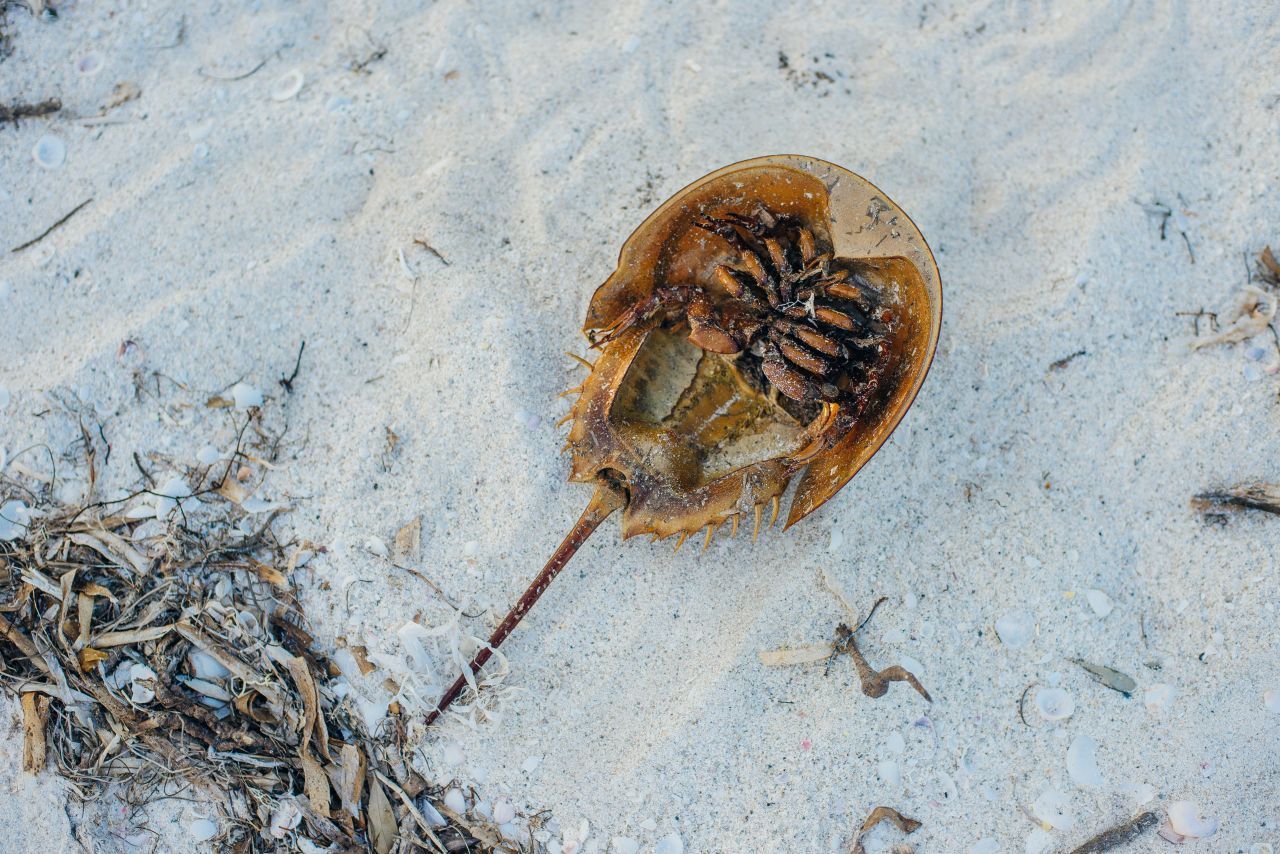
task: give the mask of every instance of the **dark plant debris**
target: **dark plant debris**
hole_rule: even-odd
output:
[[[293,385],[298,376],[300,369],[302,356],[307,342],[303,340],[300,346],[292,373],[287,377],[280,377],[279,384],[284,387],[286,393],[292,394],[294,390]]]
[[[1153,811],[1148,811],[1119,826],[1103,831],[1072,850],[1069,854],[1102,854],[1133,842],[1146,831],[1156,826],[1159,821],[1159,815]]]
[[[875,602],[867,616],[857,627],[852,629],[842,623],[837,626],[833,646],[832,658],[844,654],[851,657],[858,673],[864,695],[873,698],[885,696],[891,682],[905,682],[917,691],[926,701],[932,702],[931,696],[915,676],[900,665],[894,665],[878,671],[871,667],[857,645],[856,634],[871,618],[880,604],[887,600],[883,597]]]
[[[1089,662],[1079,658],[1072,659],[1072,661],[1083,669],[1096,681],[1128,697],[1137,689],[1137,682],[1131,677],[1110,667]]]
[[[94,491],[102,470],[89,430],[83,430],[88,485],[83,506],[67,506],[52,498],[55,490],[0,477],[0,501],[18,492],[38,505],[21,538],[0,542],[0,687],[21,701],[24,734],[23,765],[34,774],[51,764],[86,801],[113,789],[131,806],[186,793],[219,805],[217,849],[241,852],[291,849],[299,836],[330,850],[388,852],[494,851],[502,841],[486,827],[467,827],[461,817],[434,825],[415,802],[443,806],[439,792],[413,770],[405,713],[394,709],[378,732],[369,732],[351,696],[336,683],[341,671],[312,640],[290,574],[303,552],[320,550],[310,542],[281,542],[272,527],[276,514],[247,518],[227,485],[237,481],[232,468],[275,456],[281,438],[263,426],[261,409],[246,417],[228,464],[185,471],[192,494],[180,502],[172,520],[138,519],[125,512],[126,501],[151,492],[145,487],[122,501],[95,500]]]
[[[1280,484],[1256,482],[1220,489],[1207,491],[1193,496],[1191,503],[1193,509],[1207,516],[1222,516],[1228,511],[1238,511],[1248,509],[1257,510],[1280,515]]]
[[[1087,355],[1087,351],[1082,349],[1068,355],[1053,362],[1048,366],[1049,370],[1054,371],[1063,369],[1074,360],[1080,357]]]
[[[17,124],[21,119],[41,117],[60,111],[62,106],[60,99],[52,98],[40,102],[32,103],[17,102],[7,105],[0,104],[0,125],[7,123]]]
[[[851,854],[865,854],[865,848],[862,843],[863,837],[878,824],[886,820],[891,822],[902,832],[909,835],[919,829],[923,825],[920,821],[904,816],[895,809],[885,806],[878,806],[869,815],[862,825],[854,841]]]
[[[1258,262],[1258,269],[1259,275],[1264,282],[1272,286],[1280,286],[1280,262],[1276,258],[1269,244],[1259,253]]]
[[[37,244],[58,228],[64,224],[69,220],[77,213],[92,202],[94,198],[89,198],[78,205],[34,238],[10,250],[13,253],[20,252]]]

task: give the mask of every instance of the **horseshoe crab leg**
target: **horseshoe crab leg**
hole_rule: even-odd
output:
[[[554,579],[598,526],[614,512],[626,504],[627,496],[622,490],[608,483],[601,483],[587,507],[573,527],[542,569],[490,637],[486,645],[476,653],[469,665],[471,675],[478,674],[498,646],[507,638],[550,585]],[[427,715],[426,724],[431,725],[461,693],[467,685],[467,674],[461,674],[444,693],[433,710]]]

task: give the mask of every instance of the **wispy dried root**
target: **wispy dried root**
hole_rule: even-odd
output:
[[[850,854],[866,854],[862,841],[866,834],[883,821],[891,821],[899,830],[908,835],[919,829],[923,825],[920,821],[904,816],[895,809],[885,806],[879,806],[874,809],[863,823],[855,839]]]
[[[1280,515],[1280,484],[1257,482],[1196,494],[1192,499],[1192,506],[1196,511],[1206,514],[1219,514],[1225,511],[1237,511],[1247,509],[1253,509]]]
[[[1226,326],[1216,333],[1194,341],[1191,346],[1195,350],[1214,345],[1243,341],[1267,329],[1277,312],[1278,302],[1276,295],[1252,285],[1246,285],[1230,315]]]
[[[828,666],[840,655],[847,655],[852,659],[860,680],[863,693],[868,697],[877,698],[884,696],[892,682],[906,682],[928,701],[932,702],[931,696],[915,676],[900,665],[894,665],[878,671],[871,667],[857,645],[856,634],[872,617],[878,608],[886,600],[883,596],[875,602],[867,616],[853,629],[843,622],[836,627],[834,642],[758,652],[760,662],[767,666],[805,665],[824,663]],[[831,590],[847,609],[843,596],[824,579]]]

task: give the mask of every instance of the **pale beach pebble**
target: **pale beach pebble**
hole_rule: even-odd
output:
[[[1169,822],[1175,832],[1181,835],[1194,839],[1203,839],[1213,835],[1219,830],[1219,823],[1216,818],[1205,818],[1201,816],[1199,806],[1193,801],[1173,801],[1168,808],[1168,814]]]
[[[1030,614],[1023,611],[1017,611],[1004,614],[995,621],[995,629],[1001,641],[1010,648],[1019,648],[1025,646],[1031,639],[1034,633],[1035,625],[1035,618]]]

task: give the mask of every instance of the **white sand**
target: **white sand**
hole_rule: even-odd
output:
[[[7,13],[14,54],[0,65],[0,102],[61,96],[63,115],[0,129],[0,250],[28,240],[87,197],[95,201],[36,248],[0,257],[1,446],[71,448],[78,414],[101,423],[114,448],[105,486],[137,486],[133,451],[190,459],[206,441],[229,447],[234,423],[226,412],[184,408],[242,378],[266,390],[290,425],[284,464],[268,490],[296,507],[285,527],[332,550],[298,575],[320,639],[364,639],[372,648],[398,652],[395,629],[417,614],[434,626],[448,611],[426,586],[361,548],[420,513],[425,527],[420,568],[456,599],[492,613],[470,623],[478,635],[513,601],[585,503],[590,490],[567,483],[557,430],[585,306],[628,234],[662,198],[710,170],[745,157],[795,150],[866,174],[909,212],[935,248],[947,298],[939,357],[914,409],[890,442],[839,498],[787,534],[683,550],[617,540],[615,522],[590,542],[505,648],[512,670],[503,719],[471,730],[453,720],[420,742],[424,768],[513,801],[523,815],[548,809],[565,833],[589,823],[588,851],[620,834],[652,846],[673,831],[694,852],[842,850],[868,809],[884,802],[925,823],[910,840],[922,852],[964,851],[984,836],[1013,853],[1036,828],[1019,809],[1051,787],[1069,795],[1076,826],[1050,836],[1058,851],[1134,814],[1127,783],[1152,786],[1157,808],[1194,799],[1222,830],[1188,850],[1237,851],[1280,839],[1279,716],[1264,709],[1263,690],[1280,685],[1276,633],[1280,520],[1258,515],[1207,526],[1187,506],[1194,491],[1249,479],[1277,479],[1277,376],[1255,371],[1276,358],[1270,338],[1191,353],[1189,309],[1227,309],[1245,278],[1244,256],[1280,239],[1279,14],[1273,2],[727,3],[509,4],[376,2],[198,4],[68,3],[56,22]],[[848,661],[822,669],[764,669],[757,650],[827,639],[843,612],[817,579],[825,567],[857,608],[891,597],[861,637],[873,664],[917,660],[932,706],[900,684],[878,701],[862,696]],[[16,850],[73,848],[56,778],[24,779],[6,751],[3,791],[32,794],[0,817],[0,835]],[[1161,714],[1090,681],[1069,659],[1100,662],[1179,692]],[[1017,716],[1018,698],[1028,684],[1059,684],[1075,697],[1075,715],[1059,725]],[[1107,788],[1081,789],[1066,776],[1066,747],[1077,734],[1094,738]],[[1036,616],[1036,639],[1015,651],[996,640],[993,621],[1017,609]],[[66,142],[66,163],[52,172],[35,167],[29,151],[45,132]],[[125,80],[142,92],[95,127],[84,124]],[[306,76],[297,98],[273,102],[271,88],[292,68]],[[1174,206],[1165,241],[1138,201]],[[1100,620],[1084,601],[1088,588],[1105,590],[1116,610]],[[295,395],[276,384],[308,342]],[[81,77],[74,63],[98,51],[102,72]],[[872,835],[872,851],[901,839],[885,826]],[[883,761],[898,763],[900,783],[877,780]],[[443,748],[456,742],[464,762],[442,766]],[[1151,833],[1129,850],[1166,850]],[[1058,371],[1048,364],[1081,349],[1088,352]],[[387,53],[357,74],[373,43]],[[426,238],[450,266],[413,245]],[[165,845],[186,848],[177,824]]]

